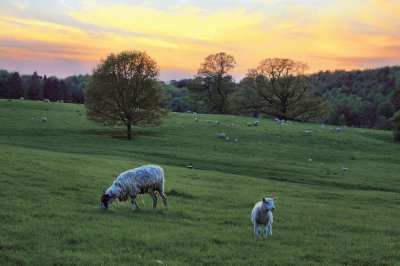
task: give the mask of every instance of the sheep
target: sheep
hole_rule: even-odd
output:
[[[227,137],[225,133],[220,133],[219,136],[219,138],[223,139],[227,139],[225,138]]]
[[[275,203],[277,199],[277,197],[273,198],[262,198],[262,201],[256,203],[252,210],[251,215],[251,220],[253,224],[254,228],[254,236],[259,237],[261,237],[261,230],[260,225],[264,225],[264,235],[266,238],[268,234],[272,235],[273,212],[275,208]]]
[[[43,102],[47,102],[46,103],[51,101],[48,99],[43,99]]]
[[[331,131],[337,133],[341,132],[341,128],[335,127],[337,128],[331,128]]]
[[[47,122],[47,118],[45,117],[41,117],[41,122]]]
[[[309,137],[307,136],[312,136],[312,131],[308,130],[305,130],[304,132],[304,136]]]
[[[101,209],[108,209],[110,204],[116,199],[120,201],[127,201],[130,196],[132,204],[132,211],[139,207],[135,197],[139,194],[149,193],[153,200],[153,208],[156,208],[157,200],[157,192],[159,193],[163,201],[165,209],[168,209],[167,199],[164,193],[164,184],[165,182],[163,169],[161,167],[154,165],[146,165],[126,171],[120,174],[109,188],[105,191],[101,197]]]

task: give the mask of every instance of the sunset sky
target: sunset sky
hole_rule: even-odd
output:
[[[261,60],[270,57],[283,57],[305,62],[309,65],[311,71],[342,69],[360,69],[391,65],[400,65],[400,0],[296,0],[199,0],[144,1],[132,0],[0,0],[0,68],[25,74],[30,74],[35,70],[41,75],[64,77],[69,75],[90,73],[96,64],[110,53],[117,53],[124,50],[133,49],[145,51],[158,62],[160,69],[160,79],[167,80],[193,77],[201,63],[207,55],[223,51],[234,56],[238,62],[232,74],[240,80],[250,68],[256,67]]]

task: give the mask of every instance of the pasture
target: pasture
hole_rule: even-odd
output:
[[[125,141],[125,127],[106,127],[87,122],[83,105],[0,100],[0,265],[60,265],[83,264],[140,265],[377,265],[400,265],[400,144],[392,141],[390,132],[355,128],[342,128],[341,132],[332,132],[329,126],[322,127],[318,124],[295,123],[283,125],[267,119],[259,119],[259,126],[245,126],[256,119],[236,116],[182,114],[171,113],[160,127],[134,128],[135,140]],[[138,196],[140,210],[132,214],[130,203],[116,203],[106,212],[100,211],[101,190],[110,186],[118,173],[145,164],[157,164],[164,167],[169,210],[164,210],[160,199],[156,210],[152,209],[150,195]],[[274,214],[273,236],[266,239],[254,239],[250,216],[251,208],[264,196],[279,197]],[[229,140],[218,138],[222,132],[229,136]],[[193,170],[185,167],[190,161],[193,165]],[[47,117],[47,122],[39,121],[42,116]],[[306,130],[313,132],[305,135]]]

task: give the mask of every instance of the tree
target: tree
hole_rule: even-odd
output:
[[[223,52],[207,56],[199,68],[197,77],[190,83],[189,88],[194,94],[195,99],[202,107],[207,112],[227,113],[228,109],[228,104],[227,100],[229,95],[235,87],[235,84],[232,76],[228,75],[228,72],[233,69],[236,63],[234,57]]]
[[[85,106],[87,110],[87,115],[90,120],[108,125],[123,124],[127,126],[127,138],[132,140],[132,125],[149,125],[158,124],[162,116],[166,114],[165,110],[161,106],[163,102],[162,94],[163,90],[157,79],[159,72],[156,61],[143,52],[133,50],[131,51],[125,51],[118,54],[111,54],[104,60],[99,63],[93,71],[92,76],[85,91]]]
[[[14,72],[11,76],[9,80],[10,95],[9,96],[10,99],[16,99],[22,97],[24,97],[24,93],[25,94],[23,85],[22,80],[18,72]]]
[[[5,98],[9,97],[9,93],[10,89],[9,86],[9,82],[8,82],[10,78],[11,74],[6,70],[4,70],[0,69],[0,98]]]
[[[28,98],[32,100],[37,100],[41,98],[41,85],[40,78],[37,73],[36,70],[33,75],[31,77],[29,81],[28,94]]]
[[[330,107],[317,93],[315,88],[314,81],[305,75],[305,71],[309,68],[306,64],[288,59],[276,58],[269,58],[260,62],[258,67],[249,71],[242,85],[244,91],[247,91],[239,102],[254,109],[258,109],[261,112],[269,115],[273,115],[279,118],[289,120],[316,120],[325,118],[328,114]],[[252,96],[247,98],[246,94]]]
[[[400,111],[399,111],[393,116],[392,120],[393,128],[393,136],[394,140],[399,141],[400,141]]]

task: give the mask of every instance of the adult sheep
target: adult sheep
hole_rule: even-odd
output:
[[[130,196],[132,204],[132,211],[139,207],[136,200],[137,195],[140,194],[149,193],[153,200],[153,208],[155,208],[157,203],[157,193],[159,193],[163,201],[164,207],[168,209],[167,200],[164,191],[164,184],[165,182],[163,169],[161,167],[154,165],[147,165],[129,170],[120,174],[109,188],[105,191],[101,197],[101,209],[108,209],[112,202],[116,199],[120,201],[127,201]]]
[[[277,197],[273,198],[263,198],[262,201],[256,203],[252,210],[251,214],[251,218],[254,228],[254,235],[260,237],[261,235],[261,230],[260,225],[264,225],[264,235],[266,238],[268,234],[272,235],[273,212],[275,208],[274,204],[277,199]]]

